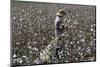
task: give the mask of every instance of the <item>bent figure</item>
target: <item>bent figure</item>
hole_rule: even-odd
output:
[[[62,30],[61,26],[62,22],[62,19],[65,14],[66,13],[62,10],[60,10],[55,14],[57,15],[55,19],[55,37],[59,37],[60,34],[61,36]]]
[[[51,41],[48,45],[45,50],[43,50],[40,54],[40,58],[43,63],[52,63],[59,62],[59,58],[60,60],[58,52],[61,52],[62,48],[60,43],[58,42],[60,37],[59,36],[62,32],[61,26],[60,28],[62,22],[62,18],[65,14],[66,13],[62,10],[59,10],[56,15],[57,15],[55,21],[55,39]]]

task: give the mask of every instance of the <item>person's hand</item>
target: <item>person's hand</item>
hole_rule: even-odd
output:
[[[65,26],[66,31],[68,31],[68,26]]]
[[[63,30],[65,29],[65,25],[63,23],[60,28]]]

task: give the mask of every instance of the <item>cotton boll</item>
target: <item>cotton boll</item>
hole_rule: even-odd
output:
[[[20,45],[20,43],[18,42],[16,42],[16,45]]]
[[[17,59],[15,59],[14,58],[13,63],[17,63]]]
[[[33,47],[32,50],[34,51],[38,51],[38,48]]]
[[[21,56],[24,58],[26,58],[26,56]]]
[[[33,46],[28,46],[29,49],[33,48],[31,47]]]
[[[90,31],[94,31],[91,27]]]
[[[16,58],[18,56],[15,54],[14,53],[13,58]]]
[[[85,42],[85,39],[81,39],[80,41]]]
[[[21,64],[23,61],[20,57],[19,59],[18,57],[17,62]]]

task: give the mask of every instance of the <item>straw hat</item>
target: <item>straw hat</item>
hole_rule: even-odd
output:
[[[65,14],[66,13],[62,10],[60,10],[55,14],[59,16],[64,16]]]

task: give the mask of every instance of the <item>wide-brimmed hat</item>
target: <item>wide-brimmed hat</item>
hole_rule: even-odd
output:
[[[64,16],[66,14],[63,10],[60,10],[55,14],[59,16]]]

